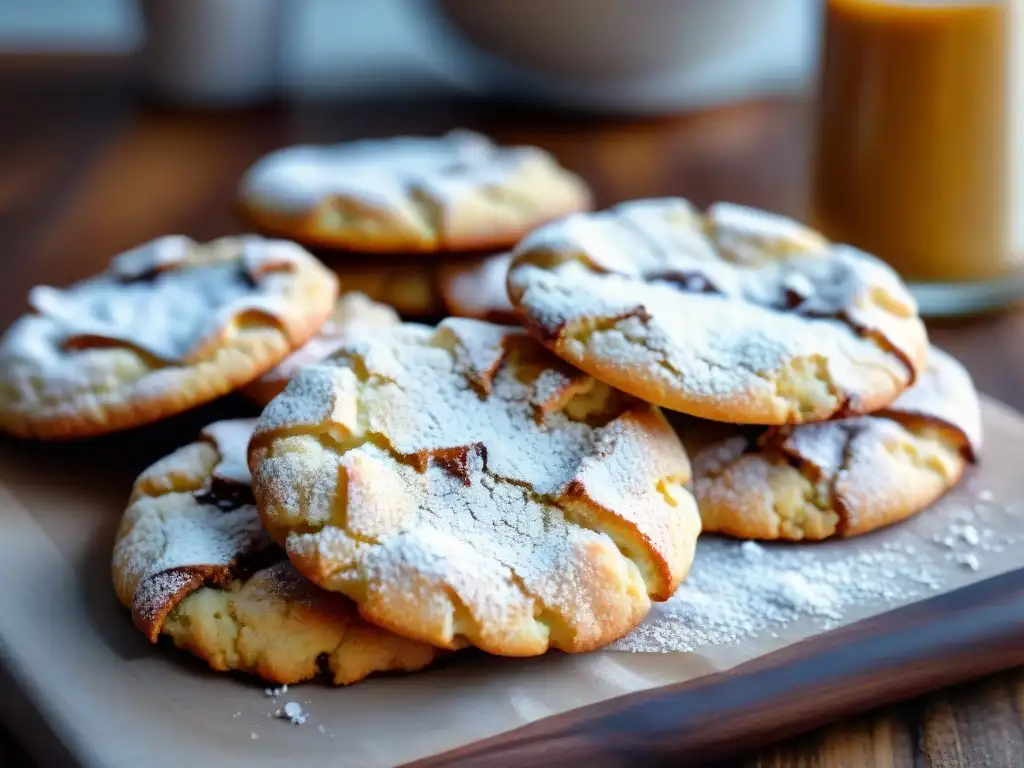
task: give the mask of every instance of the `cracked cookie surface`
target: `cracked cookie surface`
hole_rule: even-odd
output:
[[[348,250],[384,252],[414,252],[461,251],[511,247],[522,235],[545,221],[590,207],[590,192],[580,178],[560,167],[551,155],[535,147],[500,147],[483,135],[459,129],[439,137],[402,137],[362,140],[329,146],[294,146],[278,150],[262,158],[247,171],[239,187],[239,207],[244,216],[261,229],[306,243]]]
[[[343,344],[347,334],[355,327],[384,328],[399,324],[402,320],[392,307],[372,300],[358,292],[347,292],[339,299],[331,316],[312,339],[289,355],[272,369],[244,388],[244,393],[263,406],[283,390],[287,383],[301,367],[324,360]]]
[[[516,247],[508,278],[508,296],[533,333],[558,355],[599,379],[658,405],[715,421],[772,425],[819,421],[838,416],[872,412],[892,402],[912,381],[923,366],[928,340],[911,296],[894,272],[879,260],[849,247],[828,243],[822,236],[788,219],[722,202],[701,213],[683,199],[636,200],[598,213],[573,215],[535,230]]]
[[[161,634],[219,671],[238,670],[278,683],[295,683],[327,671],[336,684],[349,684],[377,671],[413,671],[428,665],[440,652],[430,646],[393,635],[362,620],[351,600],[320,589],[303,579],[263,531],[252,497],[245,451],[256,420],[237,420],[212,423],[203,431],[200,441],[181,448],[144,471],[136,481],[128,507],[118,531],[112,560],[112,574],[117,597],[132,613],[134,624],[154,643]]]
[[[292,243],[253,237],[231,237],[200,244],[182,236],[163,237],[115,257],[105,272],[66,288],[35,287],[28,296],[33,312],[17,320],[0,339],[0,429],[19,435],[53,439],[91,436],[153,422],[211,400],[253,380],[306,341],[319,329],[332,310],[337,294],[337,279],[306,251]]]
[[[929,351],[928,364],[916,383],[886,409],[875,414],[737,435],[708,446],[695,454],[693,488],[706,532],[720,532],[742,538],[804,540],[856,536],[909,517],[927,507],[958,482],[967,465],[977,457],[981,441],[980,405],[969,375],[955,359],[934,347]]]
[[[249,462],[264,524],[302,574],[318,585],[351,596],[366,619],[406,636],[449,649],[469,644],[498,655],[536,655],[551,647],[581,652],[604,646],[634,628],[648,612],[651,600],[667,600],[687,573],[699,531],[699,517],[687,484],[691,469],[677,437],[657,409],[602,384],[559,361],[521,330],[451,317],[434,329],[408,324],[366,337],[350,336],[347,347],[322,364],[304,368],[263,412],[250,447]]]

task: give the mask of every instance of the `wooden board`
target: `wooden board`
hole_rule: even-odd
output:
[[[213,674],[174,649],[149,647],[112,595],[109,574],[110,543],[132,478],[141,467],[192,438],[208,420],[245,411],[245,404],[230,401],[151,428],[93,442],[55,446],[0,441],[0,578],[7,587],[0,591],[0,664],[7,692],[0,699],[3,713],[42,764],[110,767],[232,764],[271,765],[291,756],[307,766],[334,765],[344,751],[347,765],[375,759],[373,743],[345,731],[347,692],[314,685],[293,689],[292,695],[330,725],[330,732],[294,728],[266,718],[273,706],[254,682]],[[671,755],[685,756],[688,762],[725,756],[844,715],[1024,662],[1024,570],[1017,570],[815,637],[727,671],[578,708],[421,761],[420,765],[624,764]],[[372,680],[374,717],[404,726],[403,737],[446,743],[445,724],[467,714],[458,694],[469,679],[483,680],[474,693],[497,704],[517,675],[541,672],[555,699],[558,686],[570,687],[584,657],[555,656],[531,660],[492,660],[481,657],[419,676],[415,697],[389,693],[405,683],[397,677]],[[1003,406],[985,404],[993,461],[986,461],[976,478],[1003,500],[1024,490],[1024,477],[1011,476],[1014,460],[1005,447],[1024,440],[1024,419]]]
[[[685,683],[621,697],[559,715],[413,764],[418,767],[463,766],[585,765],[589,766],[636,765],[636,760],[676,759],[689,765],[730,756],[819,726],[836,719],[1024,663],[1024,647],[1019,641],[1024,628],[1024,570],[1018,570],[830,632],[736,668]]]

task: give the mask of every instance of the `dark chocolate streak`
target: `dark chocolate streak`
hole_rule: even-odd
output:
[[[202,505],[215,506],[224,512],[231,511],[249,505],[255,505],[255,501],[250,484],[237,483],[237,482],[214,476],[207,487],[195,493],[195,500]]]
[[[825,309],[815,305],[815,298],[787,288],[782,292],[781,301],[773,302],[760,301],[742,292],[736,298],[777,311],[794,314],[811,319],[836,320],[844,324],[860,337],[873,339],[878,346],[901,362],[908,372],[910,386],[916,381],[918,373],[907,354],[882,333],[857,322],[846,309]],[[726,297],[731,295],[714,284],[711,278],[698,269],[693,271],[669,271],[648,276],[646,280],[670,283],[685,292],[699,294],[711,294]],[[835,416],[840,418],[849,411],[845,405]]]
[[[723,291],[719,288],[705,275],[699,272],[687,272],[680,271],[665,273],[657,276],[653,279],[672,284],[689,293],[704,294],[725,295]]]
[[[118,275],[118,282],[122,284],[145,283],[153,283],[164,273],[177,268],[177,264],[157,264],[144,271],[130,275]]]
[[[461,480],[465,486],[470,486],[469,469],[469,459],[471,452],[475,451],[480,454],[484,464],[486,467],[486,447],[481,444],[475,444],[464,448],[460,448],[435,454],[434,459],[438,465]]]
[[[145,271],[132,275],[120,275],[117,281],[122,284],[149,283],[153,283],[162,275],[180,267],[182,265],[174,264],[158,264]],[[257,279],[240,263],[237,268],[240,279],[249,289],[254,289],[258,287]]]

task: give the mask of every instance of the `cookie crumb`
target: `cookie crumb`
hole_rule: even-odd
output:
[[[961,525],[950,525],[950,533],[954,536],[958,537],[971,546],[976,546],[980,541],[980,536],[977,530],[974,526],[969,524]]]
[[[308,716],[303,710],[301,706],[298,702],[291,701],[286,703],[283,708],[276,713],[279,718],[288,720],[294,725],[301,725],[305,723]]]
[[[962,554],[957,557],[957,562],[963,565],[972,571],[976,571],[980,568],[980,563],[976,555],[972,553],[968,553],[966,554]]]

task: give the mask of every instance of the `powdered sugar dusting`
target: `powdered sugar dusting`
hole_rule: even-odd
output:
[[[955,360],[933,347],[925,373],[893,405],[874,414],[767,430],[753,442],[744,437],[733,437],[699,448],[694,457],[695,491],[704,509],[707,529],[771,539],[772,518],[778,514],[768,503],[760,504],[757,499],[780,498],[768,480],[773,468],[786,463],[798,465],[809,484],[813,484],[825,526],[817,535],[830,535],[834,524],[847,534],[863,533],[892,520],[894,516],[912,514],[936,498],[958,480],[981,437],[980,404],[969,377]],[[944,425],[959,430],[959,437],[948,430],[920,429]],[[724,526],[714,523],[716,516],[728,521]],[[903,403],[913,404],[908,412]]]
[[[707,215],[711,236],[720,250],[732,260],[740,263],[757,264],[767,258],[784,258],[804,254],[825,252],[829,244],[820,234],[792,220],[772,213],[730,203],[718,202],[708,208]]]
[[[40,314],[32,320],[51,323],[53,337],[58,346],[76,338],[95,337],[117,341],[139,348],[165,362],[183,362],[231,317],[249,310],[260,310],[275,315],[281,312],[279,292],[290,278],[280,271],[262,273],[263,262],[288,263],[297,247],[274,243],[273,247],[254,249],[260,238],[241,238],[233,257],[189,263],[188,252],[200,246],[183,238],[156,240],[116,259],[108,272],[62,290],[39,286],[31,292],[29,301]],[[15,353],[31,353],[39,350],[15,349]],[[217,243],[206,246],[212,249],[223,248]]]
[[[219,421],[207,425],[201,432],[202,437],[213,442],[217,449],[220,459],[213,472],[214,477],[248,486],[251,480],[246,458],[248,443],[256,426],[257,419],[236,419]]]
[[[981,406],[971,378],[966,369],[953,357],[939,348],[933,346],[929,349],[927,366],[913,386],[904,392],[886,411],[891,414],[918,416],[944,423],[960,431],[971,453],[976,455],[980,452],[982,443],[981,416]]]
[[[1016,544],[1019,537],[1000,533],[989,526],[991,509],[989,505],[994,501],[994,496],[990,490],[984,489],[977,493],[978,504],[972,507],[965,507],[947,527],[931,536],[931,540],[941,552],[946,561],[953,561],[971,571],[977,571],[983,566],[987,557],[991,555],[998,555]]]
[[[474,620],[485,626],[515,626],[514,632],[534,633],[537,610],[552,611],[576,630],[578,640],[601,631],[603,621],[632,621],[632,617],[602,617],[604,602],[637,600],[635,587],[625,587],[639,576],[622,557],[617,542],[597,520],[570,519],[565,510],[586,496],[616,518],[632,523],[639,536],[626,547],[654,593],[667,592],[663,571],[675,572],[687,562],[697,531],[696,511],[688,491],[671,488],[672,502],[656,489],[661,478],[688,479],[687,461],[667,426],[648,408],[595,383],[582,394],[598,424],[572,417],[563,409],[538,412],[537,403],[567,383],[543,373],[564,367],[521,331],[465,319],[448,319],[436,330],[407,325],[365,340],[356,338],[325,365],[306,367],[265,411],[253,442],[257,449],[282,428],[293,434],[298,423],[337,439],[339,451],[286,451],[263,458],[253,472],[258,497],[270,497],[288,519],[318,525],[337,519],[336,498],[346,498],[345,527],[329,525],[313,534],[289,538],[290,555],[331,565],[343,592],[347,584],[366,583],[389,593],[388,606],[399,603],[390,590],[405,593],[417,584],[415,611],[446,615],[453,592]],[[353,399],[358,405],[346,416],[335,404]],[[348,484],[343,495],[333,493],[339,477]],[[335,414],[311,425],[309,415]],[[396,622],[409,618],[396,607]]]
[[[614,650],[641,652],[697,651],[721,646],[760,645],[775,637],[803,637],[951,589],[1016,566],[1004,553],[1019,543],[1024,506],[1012,496],[1005,502],[996,499],[1012,492],[1012,483],[1001,483],[999,492],[977,487],[976,475],[913,520],[863,537],[805,544],[744,542],[709,534],[701,536],[690,575],[670,601],[654,605],[647,621],[631,634],[610,647]],[[1008,464],[1002,457],[984,471],[1000,473]]]
[[[837,555],[838,549],[823,554],[822,546],[763,545],[704,536],[698,543],[698,553],[689,577],[669,601],[655,605],[644,625],[610,647],[614,650],[649,652],[694,651],[714,645],[733,645],[802,620],[813,620],[825,629],[839,625],[852,610],[870,604],[902,602],[938,589],[940,569],[920,556],[912,544],[899,544]]]
[[[458,199],[474,189],[499,186],[525,162],[543,163],[556,170],[554,162],[543,150],[527,147],[500,148],[482,134],[456,129],[441,137],[397,137],[385,139],[368,139],[327,146],[300,145],[276,150],[261,159],[245,173],[240,186],[240,196],[251,204],[282,212],[301,212],[311,210],[321,201],[332,196],[351,197],[379,207],[405,209],[409,197],[424,196],[441,205]]]
[[[201,245],[180,236],[159,239],[116,257],[109,268],[99,275],[63,289],[39,286],[31,290],[29,300],[36,312],[23,317],[7,330],[0,345],[4,379],[29,403],[45,398],[48,407],[81,407],[75,397],[92,389],[103,391],[125,385],[123,376],[148,372],[136,386],[154,388],[178,382],[173,366],[192,363],[208,354],[208,348],[242,313],[255,312],[276,320],[287,333],[289,316],[296,314],[286,293],[294,282],[296,266],[304,259],[313,265],[313,258],[295,244],[255,237],[225,238]],[[136,359],[116,356],[129,349],[160,362],[140,371]]]
[[[262,383],[273,383],[282,386],[303,366],[320,362],[335,352],[343,343],[345,338],[353,327],[384,328],[400,323],[400,317],[391,306],[373,301],[360,292],[348,292],[340,298],[331,317],[314,337],[287,357],[258,381]]]
[[[574,216],[536,230],[519,244],[509,276],[509,295],[530,320],[556,339],[571,359],[599,361],[605,367],[628,369],[630,376],[696,401],[723,400],[739,407],[741,398],[772,401],[777,396],[771,376],[795,358],[822,359],[836,388],[855,395],[867,386],[864,366],[885,368],[896,382],[910,378],[903,361],[861,334],[862,328],[885,338],[914,362],[925,331],[914,316],[914,303],[894,272],[867,255],[839,246],[822,250],[824,241],[794,224],[786,228],[740,225],[718,208],[715,220],[704,224],[685,200],[637,200],[600,213]],[[875,291],[886,296],[889,303],[901,306],[909,317],[898,315],[871,301]]]
[[[487,445],[487,469],[496,475],[527,484],[539,494],[556,495],[566,486],[593,442],[595,429],[560,412],[551,414],[542,425],[535,422],[536,381],[522,382],[508,366],[491,375],[502,359],[505,338],[517,338],[558,369],[560,364],[550,359],[519,331],[466,319],[450,319],[441,324],[438,334],[451,334],[456,338],[454,354],[443,346],[430,342],[435,331],[424,326],[405,325],[386,337],[382,335],[366,340],[354,335],[348,356],[342,350],[336,360],[303,369],[281,396],[268,405],[260,419],[258,433],[334,421],[356,435],[369,432],[386,436],[396,452],[405,457],[480,444]],[[364,401],[364,411],[356,419],[354,407],[346,413],[337,404],[354,400],[357,392]],[[358,364],[365,368],[369,383],[381,382],[380,386],[361,387],[352,372]],[[482,398],[473,383],[477,379],[485,380],[491,396]],[[541,382],[546,394],[551,380],[545,376]]]
[[[480,319],[501,320],[514,316],[514,311],[509,301],[506,286],[508,270],[512,257],[511,253],[504,253],[486,258],[478,263],[443,265],[440,272],[441,289],[448,308],[453,314]]]
[[[257,508],[251,503],[227,509],[203,501],[199,497],[209,489],[208,485],[197,492],[168,493],[157,496],[142,496],[129,507],[113,552],[115,580],[122,601],[134,606],[136,613],[145,616],[158,615],[162,604],[178,593],[184,581],[174,581],[173,572],[190,567],[227,567],[241,555],[270,547],[270,541],[262,529]],[[240,466],[244,466],[244,447],[252,424],[248,419],[237,423],[223,422],[210,425],[211,434],[230,438],[217,443],[229,452],[222,455],[216,469],[229,474],[241,474]],[[168,471],[193,472],[191,449],[187,446],[161,461]],[[162,579],[150,578],[168,572],[172,575]],[[146,584],[148,592],[140,590]]]

